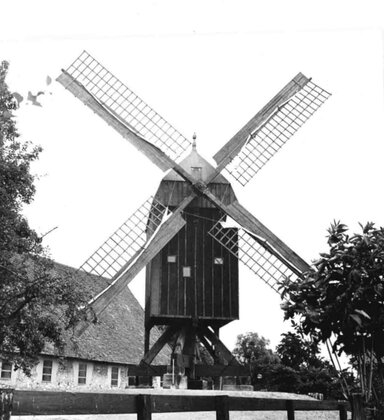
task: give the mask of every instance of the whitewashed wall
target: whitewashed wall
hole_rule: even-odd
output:
[[[111,371],[112,366],[105,363],[80,361],[73,359],[66,359],[62,360],[47,357],[47,358],[40,357],[37,365],[32,369],[30,377],[26,376],[21,370],[12,370],[11,379],[0,378],[0,387],[4,386],[6,387],[10,386],[19,389],[75,389],[79,390],[90,389],[125,389],[128,385],[127,367],[123,366],[119,366],[119,378],[117,387],[111,387]],[[43,381],[43,360],[52,360],[52,376],[50,382]],[[79,363],[87,363],[87,369],[86,384],[78,384]],[[1,371],[1,361],[0,359],[0,373]]]

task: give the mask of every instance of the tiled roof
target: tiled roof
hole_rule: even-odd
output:
[[[66,347],[64,351],[64,356],[96,361],[124,364],[138,364],[143,356],[144,342],[144,310],[127,286],[122,293],[116,297],[100,316],[96,324],[92,324],[75,340],[68,338]],[[77,281],[82,282],[86,289],[92,297],[98,294],[109,284],[107,279],[86,273],[55,262],[55,269],[59,275],[69,274],[74,276]],[[169,348],[165,347],[154,360],[154,364],[169,364]],[[158,338],[159,332],[154,327],[151,331],[151,345]],[[47,346],[43,354],[56,354],[51,346]]]

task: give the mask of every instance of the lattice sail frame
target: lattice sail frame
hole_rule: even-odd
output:
[[[66,72],[87,89],[104,107],[110,111],[134,132],[152,144],[158,147],[172,159],[176,160],[190,147],[191,142],[187,139],[131,90],[86,51],[83,52],[68,68]]]
[[[280,293],[278,282],[287,277],[295,280],[299,277],[288,267],[274,255],[253,238],[248,232],[241,228],[237,229],[223,227],[223,220],[219,220],[208,233],[225,248],[230,252],[249,268],[254,273],[276,292]]]
[[[251,133],[250,132],[247,142],[238,155],[226,166],[225,170],[233,176],[243,186],[247,184],[270,159],[314,113],[331,95],[331,94],[318,86],[310,80],[304,87],[284,104],[276,109],[275,113],[270,116],[268,120]]]
[[[86,260],[79,269],[86,271],[86,272],[111,279],[115,277],[125,265],[137,255],[145,246],[149,239],[160,225],[167,208],[161,203],[152,197],[150,197]]]

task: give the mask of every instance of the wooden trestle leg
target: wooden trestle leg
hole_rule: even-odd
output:
[[[167,328],[151,348],[147,351],[140,363],[141,370],[147,372],[150,376],[161,370],[166,371],[166,366],[150,366],[153,360],[165,345],[173,341],[174,345],[172,356],[179,376],[179,383],[185,372],[190,379],[202,377],[243,376],[249,376],[249,371],[239,363],[230,351],[218,337],[210,327],[204,326],[187,326],[178,324],[174,324],[167,327]],[[206,348],[214,360],[214,365],[204,365],[199,362],[199,342]],[[149,329],[146,329],[145,346],[149,346]]]

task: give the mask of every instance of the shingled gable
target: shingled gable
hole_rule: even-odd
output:
[[[215,168],[198,153],[195,144],[189,154],[180,162],[180,166],[198,180],[205,182],[215,175],[212,179],[208,186],[208,190],[218,197],[224,204],[228,205],[237,200],[235,194],[228,180],[222,174],[217,172]],[[185,197],[189,196],[192,192],[192,186],[188,183],[178,174],[174,170],[170,170],[163,178],[157,191],[155,197],[159,202],[168,207],[177,207]],[[190,206],[202,208],[215,208],[215,206],[203,197],[199,196],[194,199]]]
[[[220,172],[216,172],[215,168],[198,153],[194,144],[190,153],[180,162],[180,166],[193,176],[194,174],[192,168],[201,168],[201,177],[203,181],[205,181],[210,178],[213,174],[217,174],[212,183],[229,184],[229,182]],[[184,182],[185,180],[172,169],[163,179],[163,181],[179,181]]]
[[[143,356],[144,342],[144,311],[141,306],[128,287],[121,294],[117,296],[101,315],[96,324],[91,324],[79,338],[73,339],[68,338],[63,357],[75,358],[92,361],[133,365],[138,364]],[[54,268],[58,275],[72,275],[76,281],[82,282],[91,297],[101,292],[109,283],[108,279],[89,274],[71,267],[54,262]],[[170,359],[170,348],[165,348],[155,359],[154,364],[168,364]],[[48,355],[57,355],[53,347],[48,344],[42,353]],[[151,334],[151,341],[156,341],[160,334],[154,327]]]

